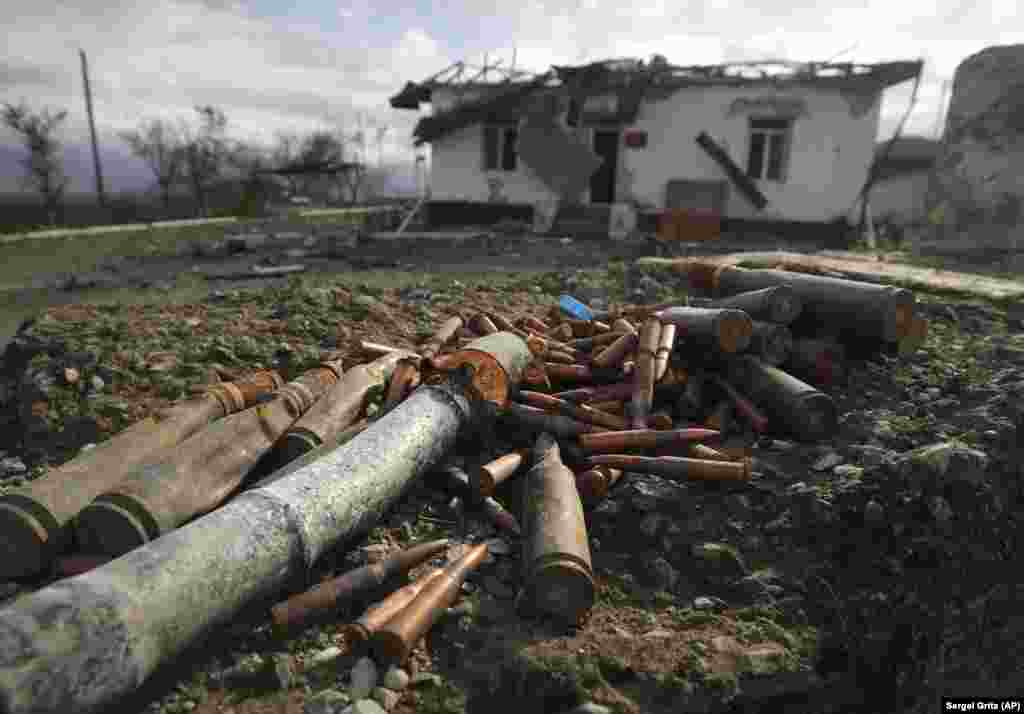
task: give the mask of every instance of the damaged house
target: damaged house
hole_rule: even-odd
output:
[[[676,67],[657,54],[650,60],[609,60],[578,66],[556,66],[542,74],[502,71],[487,66],[472,76],[461,62],[422,82],[410,83],[389,101],[394,108],[415,109],[430,105],[413,132],[418,145],[431,144],[430,190],[433,201],[519,204],[532,207],[536,225],[545,230],[574,207],[581,214],[613,221],[612,232],[667,215],[699,215],[734,221],[831,222],[847,218],[867,178],[874,151],[883,89],[919,76],[923,62],[904,61],[875,64],[768,62]]]

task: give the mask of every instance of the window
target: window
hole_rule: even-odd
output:
[[[519,131],[514,127],[485,126],[483,135],[484,143],[484,169],[488,171],[515,171],[517,167],[517,154],[516,145]]]
[[[750,138],[747,171],[748,177],[780,182],[784,181],[787,173],[792,130],[792,119],[750,119]]]

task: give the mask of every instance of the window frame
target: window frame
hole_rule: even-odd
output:
[[[518,169],[518,125],[487,124],[483,126],[482,143],[482,163],[484,172],[515,173]]]
[[[792,141],[795,119],[787,117],[750,117],[748,121],[748,143],[746,175],[755,181],[768,181],[776,183],[784,183],[788,180],[791,161]],[[778,160],[777,171],[771,171],[774,159]],[[758,143],[760,148],[754,148]]]

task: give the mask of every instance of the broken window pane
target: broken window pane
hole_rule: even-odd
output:
[[[483,138],[484,148],[484,170],[497,170],[499,164],[498,157],[500,129],[498,127],[488,126],[484,128]]]
[[[502,155],[502,169],[506,171],[515,171],[517,166],[517,157],[516,144],[518,137],[518,129],[506,129],[504,137],[504,141]]]
[[[768,162],[765,177],[770,180],[781,181],[783,178],[783,173],[786,144],[786,136],[783,132],[773,133],[768,135]]]
[[[765,147],[765,134],[762,132],[752,132],[750,138],[750,144],[748,160],[747,175],[752,178],[759,179],[762,175]]]

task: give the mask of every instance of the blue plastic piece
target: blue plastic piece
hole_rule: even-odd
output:
[[[594,312],[586,305],[569,295],[564,294],[560,296],[559,303],[560,309],[573,319],[590,321],[594,319]]]

